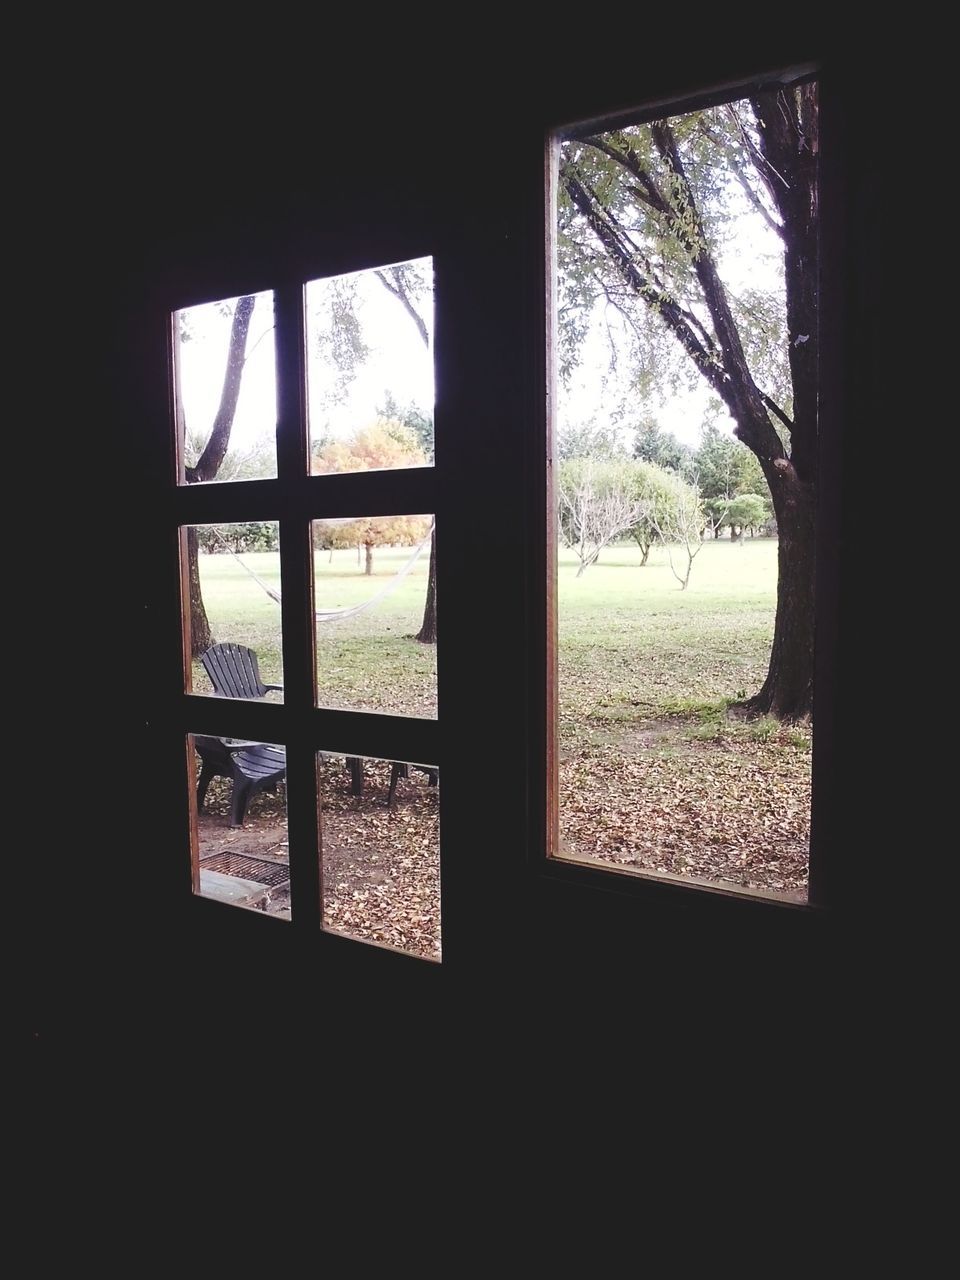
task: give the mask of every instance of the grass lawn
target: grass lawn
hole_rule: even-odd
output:
[[[805,894],[810,792],[811,729],[764,720],[745,723],[728,718],[726,704],[758,690],[764,676],[773,630],[777,564],[776,540],[707,541],[694,563],[690,584],[683,592],[671,572],[665,548],[654,548],[645,567],[635,546],[610,547],[579,579],[574,554],[561,549],[559,560],[560,776],[562,850],[567,856],[802,898]],[[322,705],[426,716],[436,716],[436,651],[411,639],[421,622],[428,562],[426,551],[395,592],[362,614],[316,627]],[[247,644],[257,650],[264,679],[281,683],[280,609],[231,555],[201,556],[201,580],[215,638]],[[364,576],[354,550],[316,553],[316,607],[337,608],[363,602],[381,589],[411,555],[408,548],[384,548],[374,552],[374,576]],[[272,588],[279,589],[278,556],[259,552],[242,558]],[[197,663],[194,688],[210,689]]]

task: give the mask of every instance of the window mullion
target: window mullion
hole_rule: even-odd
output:
[[[308,427],[306,413],[304,297],[302,284],[294,283],[275,290],[277,386],[277,444],[280,532],[285,739],[287,756],[289,856],[294,928],[318,929],[321,914],[315,751],[307,727],[314,701],[315,676],[313,568],[309,521],[304,503],[308,464]]]

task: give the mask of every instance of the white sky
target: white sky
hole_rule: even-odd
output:
[[[335,406],[324,402],[324,395],[336,386],[337,376],[333,364],[319,355],[313,338],[317,327],[317,294],[311,284],[307,284],[308,382],[311,424],[328,425],[334,434],[342,437],[374,420],[389,391],[403,408],[412,402],[425,412],[432,414],[434,395],[432,347],[429,351],[399,301],[391,296],[371,271],[358,273],[356,310],[370,357]],[[188,429],[208,433],[219,405],[232,317],[220,314],[220,304],[213,303],[186,309],[192,339],[180,345],[181,394]],[[272,294],[258,294],[248,334],[247,356],[230,446],[242,448],[274,433],[276,424],[276,384]],[[429,331],[432,327],[432,305],[420,308]]]
[[[403,408],[412,403],[425,412],[432,413],[434,396],[432,356],[400,302],[389,293],[371,271],[356,273],[356,310],[370,357],[334,406],[324,397],[335,387],[337,375],[332,361],[319,355],[313,336],[318,327],[317,302],[323,282],[307,286],[309,415],[315,431],[325,426],[339,438],[373,421],[389,392]],[[219,402],[231,319],[221,314],[218,303],[187,309],[191,340],[180,346],[181,390],[188,429],[208,434]],[[276,392],[271,294],[258,295],[248,338],[248,354],[230,448],[245,449],[257,440],[274,435],[276,420]],[[604,389],[603,380],[609,360],[609,345],[599,320],[571,386],[560,391],[560,421],[601,423],[621,398],[616,390]],[[767,286],[783,268],[779,242],[770,228],[745,205],[740,222],[741,231],[723,259],[722,272],[730,287]],[[634,420],[647,412],[685,444],[697,445],[709,397],[702,382],[695,391],[673,396],[664,404],[639,405]],[[418,308],[432,334],[432,306],[430,300]],[[716,420],[721,430],[732,431],[733,421],[723,416]]]

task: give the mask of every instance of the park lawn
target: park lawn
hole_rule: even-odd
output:
[[[776,598],[777,546],[775,539],[746,539],[734,544],[725,539],[705,543],[696,559],[688,588],[681,592],[663,547],[652,549],[647,566],[641,567],[639,550],[625,545],[610,549],[578,579],[576,557],[560,551],[558,584],[558,629],[561,847],[566,856],[599,860],[634,869],[805,898],[809,836],[811,734],[809,726],[784,726],[769,718],[744,723],[728,715],[728,705],[759,689],[764,677],[772,638]]]
[[[320,703],[327,707],[437,717],[436,648],[411,639],[421,627],[430,550],[426,547],[408,575],[382,600],[351,618],[317,623],[317,663]],[[283,683],[279,606],[242,566],[246,565],[264,583],[280,594],[279,561],[277,553],[243,554],[241,563],[231,555],[200,556],[201,586],[211,628],[216,640],[244,644],[257,651],[261,675],[266,683]],[[373,575],[364,575],[355,550],[321,551],[315,554],[315,603],[318,610],[343,608],[362,603],[380,591],[408,561],[414,549],[387,547],[374,550]],[[212,690],[200,663],[194,663],[194,687],[199,693]]]
[[[769,719],[745,722],[730,717],[727,705],[757,690],[764,677],[773,630],[777,565],[776,539],[709,540],[697,555],[688,588],[681,592],[663,547],[654,548],[645,567],[638,548],[627,543],[609,549],[578,579],[575,555],[561,548],[558,571],[560,798],[561,847],[563,855],[803,899],[805,895],[809,833],[811,732],[808,726],[785,726]],[[346,620],[318,624],[318,669],[322,705],[426,716],[436,716],[436,652],[412,639],[421,622],[428,562],[426,551],[397,589],[371,609]],[[201,556],[201,581],[214,636],[250,645],[258,652],[264,680],[281,682],[280,609],[231,555]],[[317,608],[333,608],[359,603],[377,592],[410,557],[408,547],[377,549],[372,578],[358,570],[356,551],[317,552],[315,560]],[[243,556],[243,562],[274,589],[278,588],[278,557],[268,552]],[[195,669],[195,689],[208,689],[201,670]]]

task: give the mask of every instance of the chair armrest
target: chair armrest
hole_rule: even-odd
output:
[[[282,684],[272,684],[268,683],[264,685],[264,686],[267,691],[278,691],[282,692],[284,687]]]

